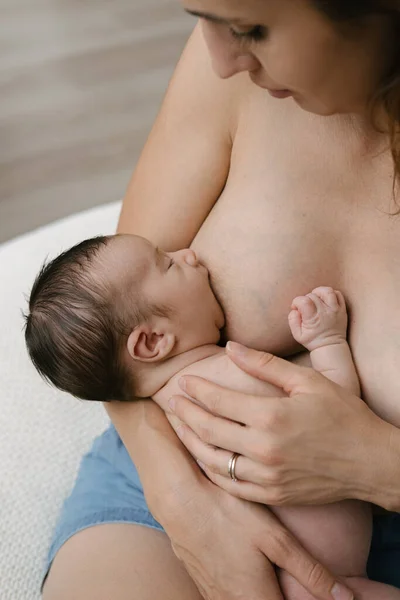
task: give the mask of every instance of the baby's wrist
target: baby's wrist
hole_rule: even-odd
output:
[[[309,352],[311,352],[324,347],[333,346],[347,345],[346,335],[342,333],[338,332],[334,333],[320,335],[308,343],[306,347]]]

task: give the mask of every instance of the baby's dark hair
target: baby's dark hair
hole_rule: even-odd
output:
[[[29,313],[26,317],[25,339],[30,357],[41,376],[59,388],[81,399],[100,401],[130,401],[135,399],[135,382],[131,370],[127,368],[122,353],[131,330],[145,320],[147,316],[130,297],[129,306],[122,290],[114,290],[94,267],[101,264],[101,251],[109,245],[114,236],[104,236],[86,240],[73,247],[42,267],[34,283],[29,300]]]

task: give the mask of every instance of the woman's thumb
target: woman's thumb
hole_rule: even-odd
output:
[[[226,348],[227,355],[236,365],[249,374],[259,379],[273,384],[278,387],[282,388],[288,394],[294,391],[295,386],[297,387],[304,376],[305,368],[291,363],[272,354],[251,349],[235,342],[228,342]]]

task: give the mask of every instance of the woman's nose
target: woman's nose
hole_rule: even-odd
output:
[[[248,52],[244,52],[239,41],[232,38],[228,30],[222,30],[221,26],[208,23],[203,21],[203,33],[212,61],[213,68],[217,76],[223,79],[227,79],[238,73],[248,71],[248,72],[257,70],[260,66],[258,59]]]
[[[245,55],[241,55],[236,57],[213,61],[213,68],[218,77],[222,79],[227,79],[241,72],[249,72],[257,70],[260,66],[257,60],[249,54]]]

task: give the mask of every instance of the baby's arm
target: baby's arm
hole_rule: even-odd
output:
[[[315,289],[308,295],[295,298],[292,304],[292,310],[289,315],[289,323],[293,336],[297,342],[301,343],[310,353],[312,367],[329,379],[356,394],[360,395],[360,388],[359,381],[349,346],[346,339],[347,327],[347,314],[345,302],[342,293],[329,287],[320,287]]]

